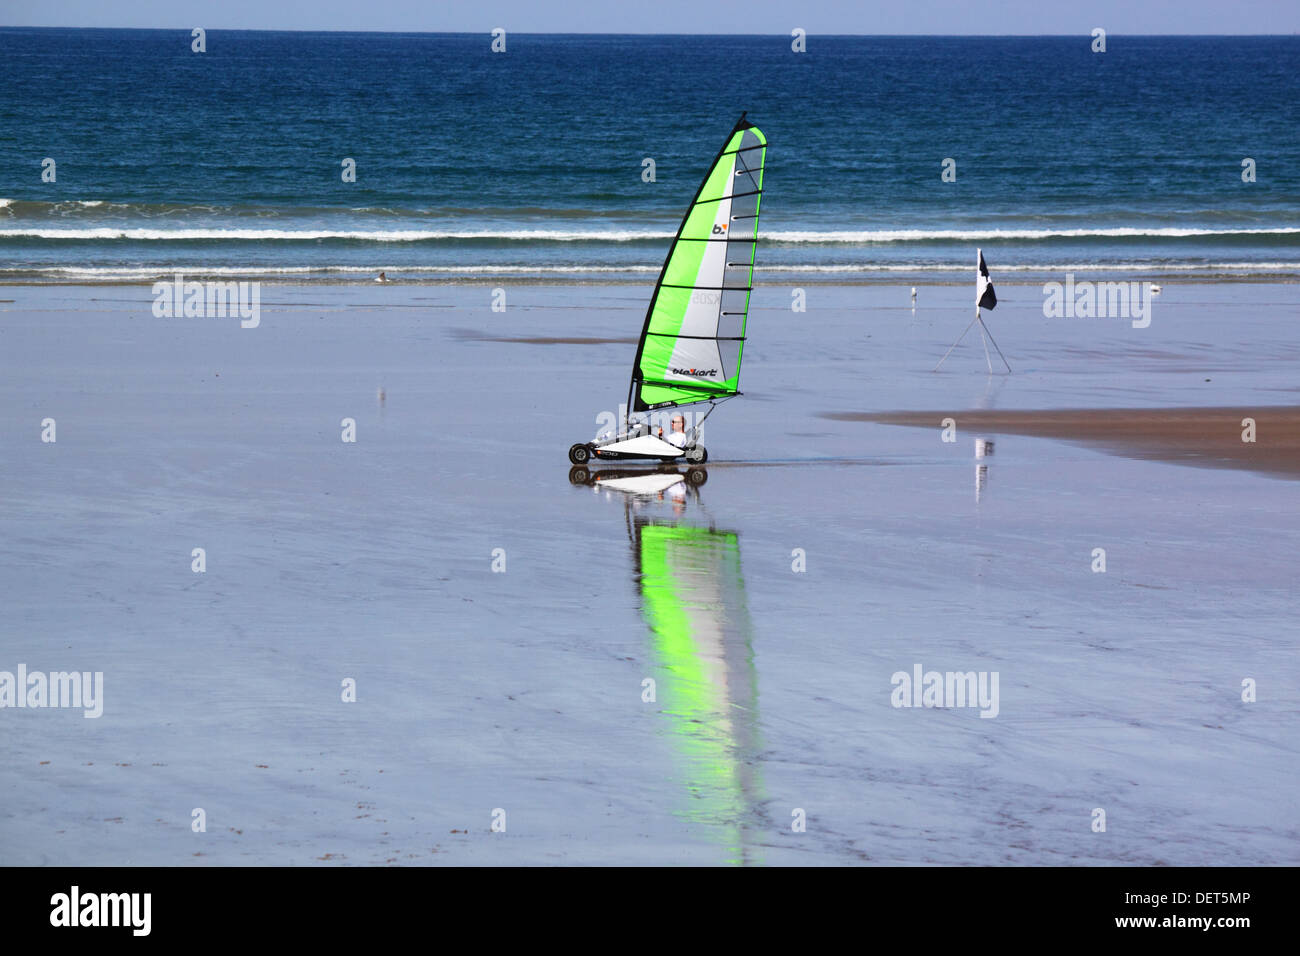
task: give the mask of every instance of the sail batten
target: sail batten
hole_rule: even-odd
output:
[[[764,134],[742,117],[717,154],[679,226],[652,295],[631,375],[631,412],[710,401],[737,394],[752,278],[766,147]]]

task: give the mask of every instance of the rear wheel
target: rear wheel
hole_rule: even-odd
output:
[[[568,456],[573,464],[578,465],[584,464],[589,460],[591,452],[588,444],[574,444],[569,450]]]
[[[702,468],[693,468],[688,471],[686,478],[688,482],[693,485],[698,486],[703,484],[707,481],[708,475],[707,471]]]
[[[702,464],[707,461],[708,457],[707,451],[703,445],[696,445],[686,450],[685,456],[686,460],[694,464]]]

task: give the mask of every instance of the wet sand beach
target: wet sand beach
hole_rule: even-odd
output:
[[[865,413],[829,413],[826,417],[842,421],[864,421],[895,425],[941,428],[941,421],[951,417],[960,429],[972,429],[980,433],[1024,435],[1084,443],[1130,457],[1204,467],[1239,468],[1292,479],[1300,478],[1300,406],[1243,406],[1234,408],[1214,408],[1038,410]],[[1253,441],[1243,440],[1250,435],[1250,421],[1254,421]]]
[[[622,286],[509,286],[507,311],[493,312],[491,288],[472,286],[267,286],[256,329],[232,319],[155,318],[148,286],[5,288],[0,322],[0,672],[103,672],[102,715],[52,708],[0,709],[0,853],[7,863],[81,865],[793,864],[1272,865],[1300,863],[1300,793],[1296,781],[1300,648],[1294,578],[1300,531],[1293,477],[1300,285],[1166,286],[1146,330],[1124,322],[1044,320],[1039,288],[1004,284],[989,322],[1015,373],[989,377],[977,339],[930,371],[969,319],[970,288],[922,286],[919,309],[909,308],[909,282],[896,288],[810,287],[806,313],[791,312],[789,288],[761,285],[754,294],[740,398],[719,407],[703,429],[710,457],[700,474],[572,474],[567,447],[592,437],[623,401],[648,289]],[[998,677],[996,705],[900,706],[895,685],[917,671]],[[1258,443],[1238,448],[1246,415],[1257,419]],[[939,418],[957,419],[957,441],[942,441]],[[978,457],[976,440],[996,436],[995,454]],[[207,832],[191,830],[193,809],[206,811]],[[1181,458],[1244,467],[1187,468]]]

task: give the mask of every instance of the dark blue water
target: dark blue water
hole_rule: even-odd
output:
[[[1089,38],[811,37],[807,54],[792,53],[788,37],[509,36],[506,54],[491,53],[489,35],[208,32],[206,54],[192,53],[188,31],[0,29],[0,279],[145,278],[172,267],[304,277],[362,278],[382,267],[405,277],[441,279],[515,273],[589,279],[652,274],[705,168],[742,109],[770,138],[757,276],[797,273],[838,280],[968,269],[977,244],[1002,272],[1045,273],[1065,265],[1163,273],[1300,275],[1300,37],[1109,37],[1107,53],[1092,53]],[[43,158],[56,160],[57,182],[41,182]],[[341,181],[343,158],[356,160],[357,182]],[[940,181],[943,159],[956,160],[956,182]],[[657,163],[657,182],[641,181],[646,156]],[[1241,181],[1246,156],[1257,163],[1257,182]]]

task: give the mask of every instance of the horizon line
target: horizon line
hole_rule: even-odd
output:
[[[391,30],[344,28],[296,29],[292,28],[203,26],[204,31],[278,33],[327,33],[414,36],[475,36],[490,35],[494,27],[478,30]],[[997,34],[891,33],[845,33],[806,31],[811,36],[842,38],[940,38],[949,39],[1060,38],[1090,37],[1090,33],[1001,33]],[[696,33],[633,31],[629,32],[551,31],[516,30],[501,28],[518,36],[572,36],[595,37],[650,36],[681,37],[788,37],[790,33],[772,32],[722,33]],[[1120,33],[1106,30],[1107,37],[1161,38],[1279,38],[1300,36],[1300,29],[1284,33]],[[106,30],[129,31],[190,31],[199,26],[110,26],[28,25],[0,24],[0,30]]]

